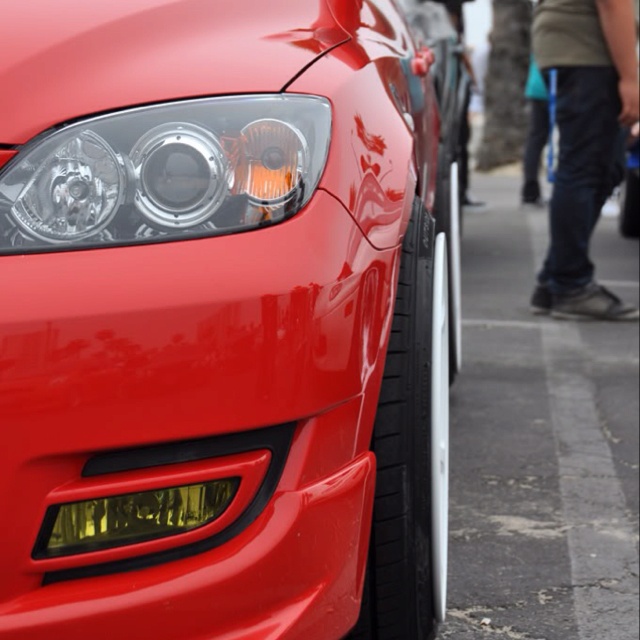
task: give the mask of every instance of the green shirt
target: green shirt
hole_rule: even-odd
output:
[[[614,66],[601,26],[595,0],[544,0],[536,10],[533,27],[533,50],[536,61],[541,69],[565,66]]]

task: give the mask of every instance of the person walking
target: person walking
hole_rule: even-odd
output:
[[[542,71],[548,73],[555,68],[557,75],[557,122],[560,134],[558,163],[550,206],[550,240],[547,254],[531,299],[531,312],[563,319],[639,320],[639,311],[596,282],[594,265],[590,258],[590,241],[603,205],[615,185],[614,168],[620,125],[630,127],[639,120],[639,95],[634,0],[543,0],[536,9],[533,27],[533,54]]]
[[[462,114],[459,131],[458,148],[460,204],[464,207],[484,207],[485,203],[475,198],[469,191],[470,183],[470,158],[469,147],[471,139],[471,128],[469,110],[472,92],[472,88],[478,86],[478,82],[475,76],[475,72],[466,48],[465,35],[464,4],[475,0],[438,0],[445,6],[452,23],[458,34],[458,38],[462,49],[460,55],[461,63],[470,77],[470,84],[467,88],[463,99]]]
[[[542,154],[549,137],[550,128],[548,91],[541,73],[533,57],[531,55],[525,94],[529,104],[530,112],[529,126],[523,161],[524,182],[521,193],[521,201],[523,206],[545,207],[546,203],[541,190],[539,178]]]

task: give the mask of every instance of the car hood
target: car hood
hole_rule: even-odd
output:
[[[53,125],[86,115],[137,105],[198,96],[258,92],[278,92],[302,70],[329,49],[349,38],[334,20],[324,0],[241,0],[234,2],[219,0],[55,0],[32,0],[25,2],[17,1],[4,4],[1,11],[0,41],[4,52],[0,59],[0,144],[20,144]]]

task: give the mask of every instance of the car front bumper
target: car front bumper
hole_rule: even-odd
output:
[[[0,293],[5,302],[0,313],[0,413],[8,440],[0,453],[0,510],[5,514],[0,573],[0,639],[156,637],[164,639],[215,638],[234,640],[306,637],[310,640],[340,638],[355,620],[365,564],[374,481],[374,461],[368,449],[391,311],[398,250],[378,251],[370,245],[341,204],[321,190],[301,214],[280,225],[248,233],[202,240],[100,250],[3,257],[6,267]],[[247,432],[285,423],[295,424],[293,440],[276,490],[259,515],[236,536],[206,552],[136,570],[43,584],[43,576],[135,557],[135,547],[36,561],[31,554],[46,509],[63,494],[85,496],[93,490],[80,475],[87,460],[106,452]],[[97,488],[114,480],[110,475],[92,481]],[[158,545],[179,546],[179,536]]]

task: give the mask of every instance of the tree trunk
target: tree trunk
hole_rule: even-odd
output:
[[[476,160],[476,168],[480,171],[486,171],[521,160],[528,126],[528,116],[524,91],[528,71],[531,39],[531,4],[529,0],[493,0],[493,27],[490,37],[491,49],[487,75],[485,81],[485,125]]]

